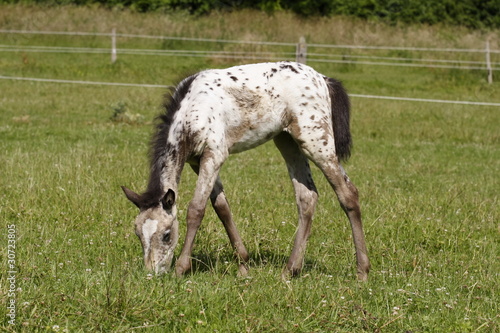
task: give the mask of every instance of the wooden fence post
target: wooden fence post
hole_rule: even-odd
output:
[[[490,45],[489,38],[486,42],[486,63],[488,74],[488,83],[491,84],[492,84],[493,80],[493,71],[491,66],[490,51]]]
[[[297,45],[296,50],[296,62],[304,64],[306,64],[307,52],[307,45],[304,37],[300,37],[299,42]]]
[[[116,28],[113,28],[112,31],[112,43],[111,58],[111,62],[114,63],[116,62],[117,58],[116,41]]]

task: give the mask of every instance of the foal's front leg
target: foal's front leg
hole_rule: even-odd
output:
[[[245,247],[234,222],[228,202],[223,190],[223,186],[219,176],[217,178],[210,196],[212,205],[217,215],[223,224],[232,246],[236,252],[239,263],[239,272],[240,276],[244,276],[248,274],[248,268],[246,264],[248,262],[249,258],[248,252]],[[197,175],[199,173],[199,165],[190,165]]]
[[[177,276],[181,276],[191,269],[191,257],[194,244],[194,240],[198,229],[204,216],[207,202],[216,181],[221,166],[227,156],[228,155],[218,154],[211,151],[206,151],[201,158],[198,177],[195,190],[194,195],[188,206],[187,217],[187,228],[185,240],[180,256],[176,263],[175,272]]]
[[[230,209],[229,204],[224,193],[222,183],[218,176],[210,197],[213,206],[216,213],[223,224],[233,248],[236,252],[239,263],[239,269],[238,271],[240,276],[246,276],[248,273],[247,263],[249,259],[249,254],[245,247],[234,222]]]

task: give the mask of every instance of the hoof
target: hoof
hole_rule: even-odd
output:
[[[237,276],[240,277],[246,277],[248,275],[249,269],[245,264],[241,263],[239,266]]]
[[[183,270],[176,267],[175,272],[175,276],[179,278],[180,277],[182,277],[184,275],[184,271]]]
[[[185,275],[190,269],[190,267],[186,268],[179,265],[175,267],[175,273],[176,277],[181,277]]]
[[[358,281],[365,282],[368,280],[368,272],[358,272],[357,275]]]
[[[290,279],[298,276],[301,272],[301,268],[291,268],[285,267],[283,270],[281,275],[283,280],[286,281],[290,280]]]

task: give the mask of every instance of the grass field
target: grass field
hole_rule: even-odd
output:
[[[194,253],[194,272],[184,278],[149,275],[143,268],[140,244],[133,232],[132,222],[137,210],[122,195],[120,184],[139,191],[146,187],[148,142],[164,91],[157,88],[111,87],[0,80],[0,192],[1,249],[0,329],[10,332],[150,331],[159,332],[499,332],[500,214],[498,204],[500,157],[500,108],[494,107],[352,99],[352,131],[356,147],[345,169],[359,189],[372,271],[367,283],[356,282],[354,250],[349,225],[325,179],[313,169],[320,196],[302,276],[288,281],[281,280],[281,271],[291,250],[297,220],[292,188],[279,152],[270,144],[229,158],[221,173],[234,217],[251,256],[250,273],[245,279],[236,277],[237,267],[227,237],[215,214],[209,208],[197,238]],[[390,45],[471,47],[487,33],[443,27],[392,27],[337,18],[303,22],[286,13],[270,17],[254,13],[217,15],[199,18],[105,11],[97,8],[0,6],[0,28],[108,32],[113,24],[125,32],[156,34],[170,32],[200,37],[267,40],[295,42],[304,31],[317,43],[386,41]],[[238,63],[202,59],[123,56],[112,66],[107,55],[45,54],[1,52],[0,75],[100,81],[170,84],[182,73],[208,67],[223,67]],[[349,66],[322,64],[314,67],[325,74],[342,80],[350,92],[379,95],[500,102],[500,84],[487,85],[484,73],[470,71]],[[99,45],[100,39],[0,35],[1,44],[18,45]],[[180,190],[181,241],[185,230],[185,209],[194,189],[195,175],[186,168]],[[8,239],[15,234],[15,298],[10,296]],[[141,115],[132,123],[110,120],[118,109]],[[15,299],[16,323],[11,326],[8,306]],[[337,35],[313,33],[326,28],[346,31]],[[137,47],[151,47],[150,42],[135,41]],[[248,29],[249,22],[261,22],[256,30]]]

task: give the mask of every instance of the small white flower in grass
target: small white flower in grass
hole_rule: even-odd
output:
[[[59,325],[54,325],[53,324],[52,329],[57,332],[57,331],[61,330],[60,329]]]
[[[340,299],[344,300],[346,298],[343,296],[341,296]]]
[[[87,267],[86,272],[90,272],[93,270],[90,268],[88,268]]]
[[[146,278],[147,280],[151,280],[153,276],[152,274],[147,274]]]

